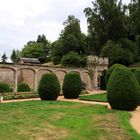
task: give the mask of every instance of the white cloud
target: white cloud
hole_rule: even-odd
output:
[[[81,22],[81,27],[82,31],[86,33],[87,28],[85,15],[84,15],[83,11],[85,7],[91,6],[91,1],[93,0],[0,0],[0,32],[1,30],[0,37],[0,57],[5,51],[9,56],[13,48],[14,49],[21,49],[27,41],[32,40],[36,40],[37,36],[40,34],[45,34],[48,40],[53,41],[57,39],[59,35],[59,34],[63,28],[62,23],[66,20],[68,15],[75,15]]]

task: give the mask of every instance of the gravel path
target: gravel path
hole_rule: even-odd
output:
[[[140,105],[139,108],[138,106],[136,110],[131,112],[132,116],[131,121],[130,122],[134,129],[140,134]]]
[[[62,96],[61,96],[57,99],[60,101],[74,102],[76,102],[88,104],[93,104],[93,105],[97,104],[104,105],[108,107],[109,107],[109,104],[105,102],[97,102],[91,101],[87,101],[76,99],[66,99]]]

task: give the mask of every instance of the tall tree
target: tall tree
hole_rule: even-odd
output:
[[[34,58],[38,58],[45,55],[44,52],[43,47],[42,49],[42,44],[34,42],[26,45],[25,45],[21,52],[21,56],[23,57]]]
[[[64,28],[61,33],[60,35],[60,39],[62,39],[63,43],[64,50],[64,54],[66,54],[70,52],[71,51],[77,52],[79,54],[85,54],[86,46],[87,48],[86,40],[86,36],[81,32],[80,23],[79,19],[75,18],[75,16],[71,15],[67,17],[69,18],[63,23],[64,27]]]
[[[129,20],[130,24],[130,35],[131,35],[135,36],[133,38],[134,40],[136,36],[139,35],[140,35],[140,0],[132,0],[130,4],[129,3],[129,8],[130,22]]]
[[[35,42],[40,43],[41,43],[45,46],[47,46],[49,43],[49,41],[47,40],[45,35],[38,35],[37,41]]]
[[[41,43],[45,53],[45,55],[48,55],[50,50],[49,49],[50,42],[47,40],[45,35],[38,35],[37,41],[35,42],[40,43]]]
[[[80,53],[80,48],[78,40],[74,35],[70,34],[68,34],[65,39],[64,42],[64,50],[65,54],[70,53],[68,52],[72,51]]]
[[[125,32],[126,34],[125,27],[125,11],[121,2],[122,1],[117,2],[117,0],[94,0],[96,1],[92,2],[93,8],[92,8],[89,7],[85,9],[84,12],[87,18],[88,26],[88,44],[90,48],[90,51],[94,54],[99,55],[102,47],[108,40],[117,41],[123,37],[125,37]]]
[[[12,57],[10,57],[13,63],[17,63],[19,58],[19,53],[20,55],[19,50],[17,50],[13,49],[11,56]]]
[[[137,52],[137,60],[140,61],[140,35],[137,35],[136,40]]]
[[[54,63],[58,63],[60,62],[62,57],[67,54],[71,52],[71,51],[76,52],[80,55],[85,55],[87,47],[87,40],[86,35],[81,32],[80,23],[79,19],[75,18],[75,16],[71,15],[69,15],[67,20],[63,23],[64,29],[61,31],[60,36],[58,40],[51,44],[51,56],[53,61],[54,59]],[[57,61],[58,60],[60,61]]]
[[[81,54],[85,54],[86,48],[87,46],[86,37],[81,31],[80,25],[80,21],[72,15],[70,15],[67,20],[63,23],[64,27],[64,28],[61,33],[60,36],[59,40],[61,40],[63,48],[63,55],[69,53],[71,51],[78,52],[76,53],[83,55]]]
[[[38,35],[38,37],[36,41],[28,41],[26,45],[24,47],[21,52],[21,55],[22,57],[37,58],[39,59],[41,63],[44,63],[48,57],[50,51],[49,46],[50,46],[50,42],[46,39],[45,35]]]
[[[2,63],[6,63],[7,57],[5,53],[4,53],[1,58]]]
[[[80,39],[81,32],[80,25],[80,20],[76,18],[74,17],[76,16],[71,15],[67,17],[69,18],[63,23],[64,28],[61,33],[60,35],[62,38],[66,38],[67,35],[72,34],[74,36],[76,37],[74,38]]]
[[[61,39],[60,39],[56,41],[51,44],[51,58],[54,64],[60,64],[61,60],[62,57],[64,53],[63,48],[63,43]]]

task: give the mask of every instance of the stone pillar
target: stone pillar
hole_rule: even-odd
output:
[[[94,70],[95,71],[94,73],[94,77],[93,80],[94,78],[93,88],[96,89],[98,88],[98,72],[97,65]]]
[[[37,85],[38,87],[37,82],[37,72],[35,70],[34,75],[34,91],[37,92]]]
[[[92,88],[91,90],[97,88],[98,84],[98,78],[97,80],[98,76],[98,72],[97,68],[98,62],[98,57],[96,56],[88,56],[88,60],[87,58],[88,62],[87,60],[89,75],[90,75]]]
[[[13,91],[16,92],[17,92],[17,82],[18,84],[17,79],[17,70],[15,70],[14,73],[14,86]]]

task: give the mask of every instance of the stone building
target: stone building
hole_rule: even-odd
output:
[[[40,60],[39,62],[38,58],[28,58],[20,57],[18,63],[21,64],[40,64]]]

